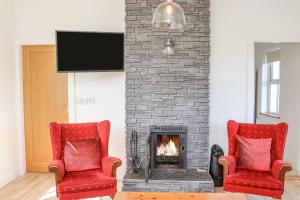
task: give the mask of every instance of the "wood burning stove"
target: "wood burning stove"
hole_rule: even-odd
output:
[[[146,183],[150,177],[153,170],[162,168],[166,169],[173,168],[186,168],[187,156],[186,148],[187,140],[187,126],[150,126],[150,133],[146,141],[146,149],[147,151],[145,171],[145,177]]]
[[[146,179],[151,175],[151,171],[157,168],[186,168],[187,157],[186,150],[187,126],[150,126],[150,133],[147,140],[146,144],[147,154],[147,160],[145,169],[146,171]]]

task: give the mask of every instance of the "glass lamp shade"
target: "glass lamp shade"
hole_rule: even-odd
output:
[[[152,22],[153,26],[157,27],[158,28],[164,28],[167,26],[168,29],[182,29],[186,23],[184,12],[182,8],[176,3],[171,0],[167,0],[167,1],[161,4],[155,9]]]

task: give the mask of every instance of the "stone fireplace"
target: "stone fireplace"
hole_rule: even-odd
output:
[[[210,0],[175,0],[184,10],[186,16],[187,24],[183,30],[177,30],[167,31],[153,27],[151,23],[154,9],[165,0],[126,0],[126,22],[125,45],[126,94],[126,131],[127,137],[126,148],[127,156],[130,157],[131,148],[130,141],[132,132],[137,131],[137,155],[140,159],[145,158],[138,173],[134,175],[126,174],[123,181],[123,191],[213,191],[213,185],[212,180],[207,174],[209,155],[209,128],[208,124],[209,114],[209,61],[210,49],[209,36],[210,32],[209,23],[210,16],[209,9]],[[163,54],[164,43],[169,37],[174,41],[174,54],[170,55]],[[176,128],[180,127],[185,131],[177,132]],[[176,127],[166,132],[166,127]],[[127,169],[129,169],[130,162],[127,162]]]

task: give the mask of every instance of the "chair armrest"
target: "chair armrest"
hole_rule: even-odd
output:
[[[116,170],[120,165],[121,167],[122,161],[119,159],[114,157],[104,156],[106,157],[102,157],[102,169],[105,175],[112,177],[116,177]]]
[[[275,178],[281,180],[283,183],[285,178],[285,173],[292,170],[292,166],[288,163],[284,161],[280,160],[275,160],[272,166],[272,173],[274,177]]]
[[[236,164],[236,158],[234,156],[230,155],[226,156],[221,156],[223,157],[219,158],[218,163],[223,166],[223,175],[224,177],[228,175],[233,174],[235,172]]]
[[[56,184],[60,183],[63,179],[65,173],[65,169],[64,164],[62,161],[63,160],[54,160],[49,164],[48,169],[48,171],[55,174],[55,176]]]

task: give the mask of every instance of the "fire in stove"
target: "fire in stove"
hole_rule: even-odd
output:
[[[150,126],[150,134],[147,140],[147,151],[148,165],[146,165],[146,169],[147,173],[146,174],[150,173],[149,169],[160,168],[168,169],[169,168],[186,168],[186,146],[187,126],[170,126]]]
[[[176,146],[176,139],[177,139],[178,142],[178,138],[174,138],[172,140],[172,137],[165,135],[164,134],[161,138],[161,140],[158,144],[157,149],[157,156],[178,156],[179,154],[179,150]]]

